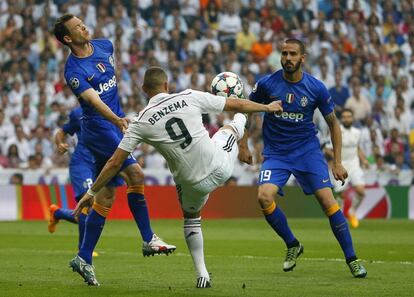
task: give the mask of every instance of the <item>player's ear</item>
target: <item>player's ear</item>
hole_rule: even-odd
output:
[[[146,87],[143,83],[141,87],[145,94],[146,93],[147,93]]]
[[[164,85],[164,89],[166,92],[167,94],[169,90],[169,86],[168,82],[165,82]]]
[[[64,41],[68,44],[70,44],[72,41],[71,37],[67,35],[66,34],[63,38]]]
[[[301,62],[304,63],[305,61],[306,54],[305,53],[301,55]]]

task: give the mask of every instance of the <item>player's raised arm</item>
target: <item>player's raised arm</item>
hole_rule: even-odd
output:
[[[95,108],[103,117],[110,121],[114,124],[124,133],[128,127],[128,120],[125,118],[121,118],[116,115],[101,99],[97,93],[93,88],[89,88],[80,94],[80,97]]]
[[[266,105],[258,103],[248,100],[227,98],[226,101],[223,111],[230,111],[246,113],[257,112],[270,112],[268,113],[274,112],[279,113],[283,112],[283,110],[282,105],[280,100],[272,102],[271,103]]]
[[[334,112],[332,112],[324,117],[328,126],[330,130],[331,138],[333,149],[334,158],[332,172],[336,180],[340,180],[343,184],[348,175],[346,170],[342,165],[342,158],[341,154],[342,146],[342,136],[340,126],[338,121]]]

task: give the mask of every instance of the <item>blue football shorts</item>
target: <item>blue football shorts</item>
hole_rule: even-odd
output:
[[[85,144],[92,153],[95,159],[95,174],[94,179],[97,177],[107,162],[111,157],[117,148],[123,137],[122,132],[113,124],[107,121],[91,119],[86,120],[82,126],[82,134]],[[109,181],[107,185],[112,187],[116,187],[124,184],[123,179],[118,175],[117,175]],[[136,163],[136,159],[131,154],[124,162],[120,170],[121,171],[130,165]]]
[[[79,159],[71,161],[69,168],[69,173],[72,186],[74,190],[75,199],[77,203],[87,191],[91,187],[93,183],[94,171],[94,164],[90,162],[86,162]]]
[[[299,156],[286,154],[287,155],[266,156],[263,163],[259,174],[258,185],[269,183],[279,186],[278,194],[282,196],[284,195],[282,188],[287,182],[291,174],[293,174],[302,188],[303,192],[307,195],[314,194],[317,190],[328,187],[332,187],[327,163],[322,153],[318,148],[307,152]]]

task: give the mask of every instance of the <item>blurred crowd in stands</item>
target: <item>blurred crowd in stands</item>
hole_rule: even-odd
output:
[[[414,5],[412,0],[213,0],[61,0],[49,1],[27,0],[2,0],[0,4],[0,166],[6,168],[46,168],[67,166],[69,157],[57,155],[54,150],[53,135],[55,129],[66,121],[68,112],[79,103],[66,85],[63,75],[65,59],[69,52],[57,42],[52,32],[55,19],[64,13],[71,13],[82,18],[95,38],[108,38],[114,43],[119,93],[125,112],[130,118],[145,106],[146,99],[140,87],[145,69],[149,66],[158,65],[169,71],[171,93],[189,88],[209,91],[212,78],[221,71],[233,71],[242,78],[246,94],[250,93],[256,81],[263,76],[281,68],[280,61],[280,46],[285,38],[292,37],[303,40],[307,47],[305,70],[323,81],[332,95],[338,114],[345,107],[354,110],[355,125],[362,129],[362,148],[368,158],[371,168],[380,171],[395,172],[414,169],[414,120],[412,113],[414,106]],[[256,113],[250,127],[250,145],[255,157],[256,164],[260,164],[262,147],[261,128],[262,115]],[[136,153],[141,164],[149,169],[166,167],[164,159],[149,146],[141,146]],[[205,126],[211,134],[228,121],[229,115],[223,114],[218,116],[204,115]],[[321,115],[315,117],[322,145],[329,139],[328,130]],[[254,168],[241,167],[247,170],[258,170]]]

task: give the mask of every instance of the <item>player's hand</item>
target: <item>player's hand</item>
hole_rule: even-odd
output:
[[[75,218],[78,218],[81,213],[83,208],[85,208],[85,207],[89,209],[92,205],[94,201],[94,196],[92,196],[86,193],[78,203],[76,206],[76,207],[73,212]]]
[[[123,132],[121,133],[125,133],[128,128],[128,127],[130,120],[126,118],[120,118],[118,119],[116,124],[118,128]]]
[[[252,165],[253,161],[252,155],[249,149],[247,148],[239,147],[239,151],[238,158],[240,161],[250,165]]]
[[[346,170],[342,165],[341,163],[334,163],[332,167],[332,172],[335,179],[341,181],[343,186],[345,183],[345,181],[348,176],[348,174]]]
[[[277,114],[281,114],[283,111],[282,103],[281,100],[276,100],[278,101],[274,101],[267,105],[268,108],[268,112],[273,112]]]
[[[59,154],[63,154],[67,152],[69,148],[69,145],[66,143],[63,142],[57,145],[57,151]]]
[[[361,163],[362,167],[365,169],[369,169],[370,167],[370,166],[369,162],[365,159],[366,160],[362,160]]]

